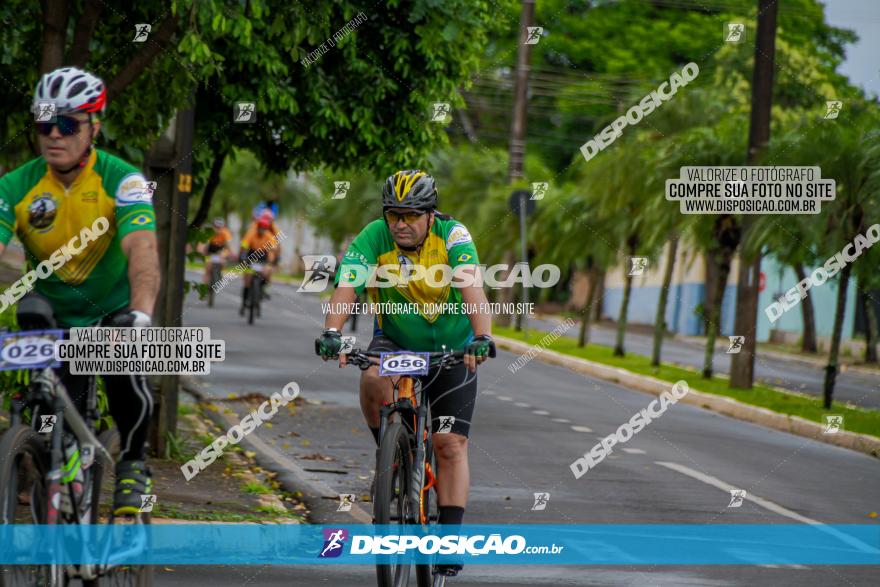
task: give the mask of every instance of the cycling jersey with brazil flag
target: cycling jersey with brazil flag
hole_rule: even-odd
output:
[[[447,350],[460,350],[474,336],[468,315],[462,312],[432,312],[432,306],[446,303],[460,305],[462,300],[459,288],[443,282],[438,271],[430,284],[425,279],[411,280],[403,287],[371,287],[357,276],[363,276],[370,266],[392,265],[394,274],[407,275],[406,267],[400,274],[401,265],[422,265],[427,269],[433,265],[447,265],[453,269],[460,265],[479,265],[476,248],[466,228],[454,219],[436,214],[433,226],[419,252],[400,250],[383,218],[369,223],[352,242],[342,260],[335,283],[354,283],[358,294],[366,288],[373,302],[383,303],[416,304],[417,313],[388,313],[378,316],[379,326],[385,335],[402,347],[416,351],[440,351],[445,343]]]
[[[45,160],[39,157],[0,178],[0,242],[6,245],[15,233],[25,248],[28,271],[63,248],[64,257],[57,252],[52,260],[54,272],[47,277],[39,276],[35,283],[35,290],[49,299],[59,323],[64,326],[86,326],[96,322],[109,313],[127,307],[129,300],[128,262],[120,244],[123,237],[137,230],[155,230],[155,217],[151,201],[153,195],[140,171],[124,161],[103,151],[93,149],[86,165],[68,189],[51,173]],[[94,227],[96,222],[110,228],[85,245],[80,239],[82,229]],[[108,222],[97,220],[103,216]]]

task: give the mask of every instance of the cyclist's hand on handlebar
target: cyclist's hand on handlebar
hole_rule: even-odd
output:
[[[481,335],[474,338],[467,346],[465,350],[464,363],[468,369],[472,372],[476,371],[476,366],[483,362],[489,357],[495,358],[496,354],[496,350],[494,342],[489,335]]]
[[[341,335],[338,331],[332,330],[324,330],[320,337],[315,340],[315,351],[324,361],[331,359],[337,358],[342,347],[342,342]]]
[[[128,309],[128,310],[117,314],[112,317],[109,325],[113,327],[149,327],[152,325],[150,316],[142,311]]]

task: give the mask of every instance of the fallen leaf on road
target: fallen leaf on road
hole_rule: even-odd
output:
[[[335,460],[331,457],[319,454],[320,453],[313,453],[313,454],[301,457],[304,460],[313,460],[330,461]]]

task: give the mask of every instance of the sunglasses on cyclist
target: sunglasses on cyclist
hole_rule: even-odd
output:
[[[50,135],[54,126],[58,127],[59,131],[62,136],[71,136],[75,134],[79,131],[80,125],[88,121],[81,121],[71,117],[65,116],[57,116],[54,122],[36,122],[37,131],[44,136]]]
[[[407,224],[415,224],[421,217],[425,215],[425,212],[416,211],[401,213],[390,211],[385,211],[385,217],[389,224],[395,224],[402,219]]]

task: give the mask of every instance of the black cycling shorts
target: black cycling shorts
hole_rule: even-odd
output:
[[[475,407],[477,392],[477,374],[468,370],[464,364],[458,364],[447,370],[437,367],[430,369],[427,375],[418,377],[422,385],[427,391],[431,408],[432,432],[451,432],[468,437],[470,427]],[[368,347],[368,351],[377,352],[403,350],[402,347],[383,334],[375,333]]]

